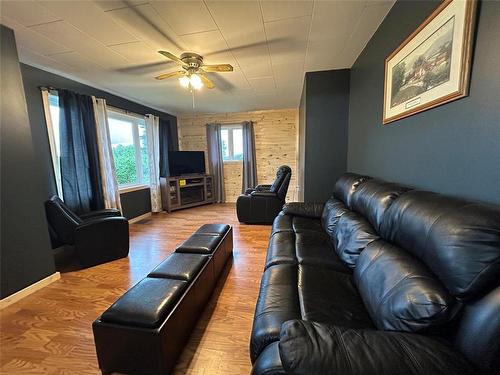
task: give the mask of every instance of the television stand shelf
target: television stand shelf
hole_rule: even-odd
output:
[[[165,178],[165,177],[160,178],[160,183],[163,209],[169,212],[180,209],[187,208],[212,203],[214,202],[213,187],[213,179],[211,175],[198,175],[193,174],[189,175],[177,176]]]

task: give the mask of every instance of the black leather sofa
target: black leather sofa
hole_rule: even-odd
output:
[[[284,204],[291,177],[291,168],[285,165],[278,168],[275,181],[270,185],[258,185],[254,188],[248,189],[243,194],[238,197],[236,204],[238,221],[249,224],[271,224],[281,209]]]
[[[500,374],[500,207],[447,197],[431,192],[412,190],[403,186],[353,174],[345,174],[335,185],[332,197],[325,204],[307,203],[289,203],[274,221],[252,329],[250,349],[253,366],[252,374],[337,375],[401,375]]]
[[[93,324],[94,337],[99,366],[103,374],[168,375],[173,368],[198,319],[205,307],[227,262],[232,256],[233,243],[232,228],[225,224],[206,224],[201,227],[143,279],[130,289],[102,314]]]
[[[105,209],[77,215],[70,210],[59,197],[53,195],[45,204],[46,213],[52,245],[53,248],[65,245],[73,246],[80,262],[84,267],[88,267],[128,256],[129,248],[129,225],[127,219],[121,215],[121,211],[114,209]]]

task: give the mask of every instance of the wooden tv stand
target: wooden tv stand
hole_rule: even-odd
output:
[[[214,202],[213,181],[213,177],[210,175],[193,175],[174,176],[166,178],[164,177],[160,178],[160,183],[163,209],[169,212],[180,209],[187,208],[212,203]]]

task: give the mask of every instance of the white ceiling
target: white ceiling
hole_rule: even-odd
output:
[[[84,1],[67,1],[1,1],[1,22],[15,31],[21,61],[111,92],[155,108],[177,114],[193,112],[193,101],[189,91],[180,87],[177,80],[156,81],[153,77],[161,72],[179,70],[177,66],[158,54],[157,50],[166,50],[178,55],[184,51],[193,51],[205,56],[206,64],[229,63],[235,67],[234,73],[209,74],[218,87],[213,90],[205,89],[195,94],[195,112],[228,112],[295,107],[299,104],[305,72],[351,67],[355,60],[392,6],[394,1],[355,0],[347,1],[322,0],[299,1],[202,1],[140,1],[136,0]]]

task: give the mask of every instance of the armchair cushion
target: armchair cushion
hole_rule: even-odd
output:
[[[323,210],[324,204],[322,203],[310,202],[312,203],[304,202],[291,202],[293,203],[288,203],[283,206],[283,210],[284,214],[298,216],[313,218],[320,218]]]
[[[423,375],[432,375],[453,374],[468,375],[477,374],[477,370],[470,365],[460,353],[444,342],[430,337],[413,334],[349,328],[299,320],[292,320],[284,323],[281,328],[279,350],[282,363],[287,374],[298,375],[398,375],[402,374]]]

